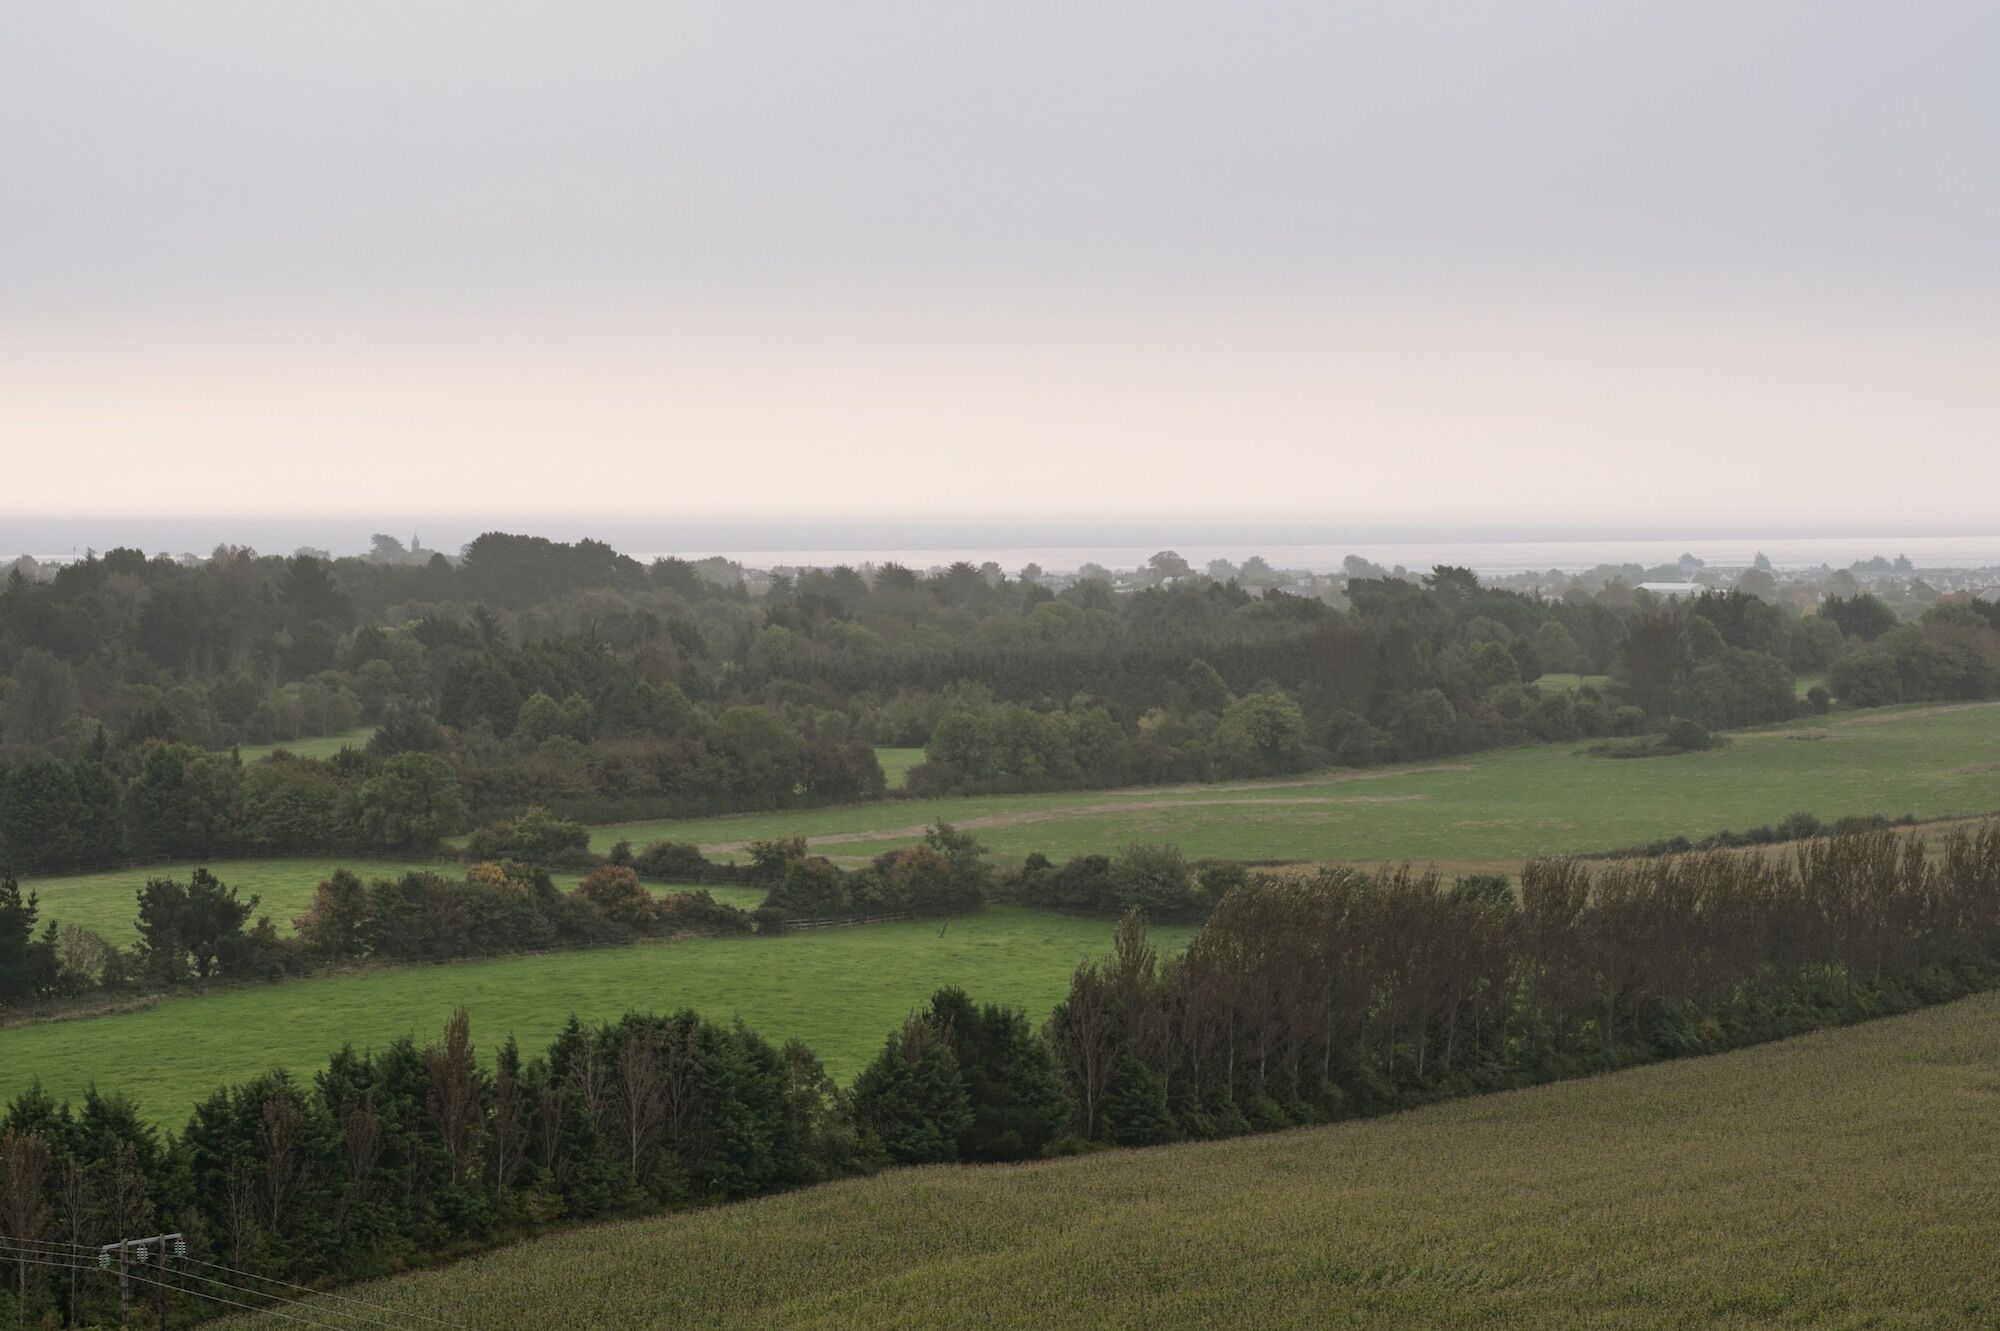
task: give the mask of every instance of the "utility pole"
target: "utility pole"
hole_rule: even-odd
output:
[[[143,1265],[152,1264],[161,1278],[154,1280],[157,1327],[164,1329],[166,1322],[164,1277],[169,1256],[185,1257],[187,1248],[184,1236],[178,1232],[133,1239],[124,1239],[100,1247],[99,1266],[108,1270],[115,1249],[120,1281],[120,1327],[129,1327],[131,1308],[131,1268],[133,1264]]]

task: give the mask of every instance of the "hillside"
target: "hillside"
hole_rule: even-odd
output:
[[[351,1291],[401,1312],[485,1329],[802,1328],[979,1326],[992,1328],[1677,1327],[1941,1328],[1991,1326],[2000,1314],[2000,1216],[1990,1187],[2000,1172],[2000,994],[1745,1051],[1326,1128],[1028,1166],[911,1170],[688,1216],[608,1226],[517,1246],[472,1262]],[[288,1322],[250,1317],[219,1325],[277,1331]]]

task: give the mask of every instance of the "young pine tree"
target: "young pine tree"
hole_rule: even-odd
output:
[[[974,1120],[967,1093],[956,1059],[929,1018],[913,1014],[899,1031],[890,1035],[881,1054],[858,1078],[853,1092],[856,1121],[877,1138],[890,1161],[901,1164],[950,1162],[958,1159],[959,1139]]]

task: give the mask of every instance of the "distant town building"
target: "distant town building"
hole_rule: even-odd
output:
[[[1686,596],[1691,597],[1700,595],[1706,588],[1703,584],[1692,582],[1649,581],[1638,584],[1638,590],[1666,597]]]

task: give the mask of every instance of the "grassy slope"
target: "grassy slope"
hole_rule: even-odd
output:
[[[401,1311],[499,1331],[559,1325],[578,1331],[979,1327],[1002,1328],[1572,1328],[1794,1327],[1899,1329],[1992,1327],[2000,1313],[2000,1213],[1990,1192],[2000,1159],[2000,996],[1988,995],[1939,1009],[1732,1054],[1456,1103],[1385,1119],[1264,1137],[1027,1166],[906,1171],[703,1213],[587,1229],[356,1291]],[[240,1330],[288,1325],[252,1317],[220,1324]]]
[[[829,930],[775,938],[712,939],[423,966],[388,967],[170,999],[145,1011],[0,1029],[0,1103],[39,1077],[52,1093],[74,1099],[91,1082],[132,1095],[154,1118],[178,1125],[194,1101],[217,1086],[283,1065],[309,1074],[343,1043],[376,1048],[407,1032],[432,1040],[455,1005],[468,1007],[479,1047],[487,1053],[511,1031],[529,1051],[544,1047],[570,1013],[601,1020],[633,1008],[662,1011],[690,1005],[722,1021],[737,1015],[773,1042],[803,1037],[842,1080],[855,1074],[904,1015],[944,984],[959,984],[978,999],[1024,1007],[1039,1021],[1064,991],[1076,962],[1110,948],[1110,923],[1013,909],[953,920],[941,936],[938,921]],[[1164,950],[1184,946],[1189,930],[1160,928],[1154,936]]]
[[[37,893],[40,919],[85,925],[113,942],[127,942],[135,935],[136,893],[148,878],[167,877],[185,882],[196,865],[191,862],[83,874],[31,878],[21,885]],[[309,907],[318,883],[343,866],[369,881],[381,876],[398,876],[415,865],[402,861],[342,859],[270,858],[211,862],[208,867],[225,885],[237,889],[241,897],[259,896],[258,915],[269,915],[282,933],[290,933],[293,920]],[[759,888],[717,886],[708,888],[718,901],[753,910],[767,893]],[[448,875],[462,874],[464,865],[446,862],[428,866]],[[570,887],[580,875],[557,875],[559,884]],[[655,892],[676,890],[653,884]]]
[[[1819,815],[1984,813],[2000,807],[2000,702],[1950,707],[1879,709],[1735,734],[1730,748],[1709,754],[1625,761],[1588,757],[1580,745],[1545,746],[1469,755],[1432,765],[1307,778],[1292,782],[914,801],[803,811],[623,825],[598,830],[594,845],[628,837],[636,845],[667,838],[724,848],[754,838],[803,833],[819,839],[830,854],[865,855],[908,841],[911,830],[939,817],[958,823],[1003,857],[1041,850],[1055,856],[1114,849],[1134,841],[1170,841],[1192,856],[1342,860],[1366,863],[1407,859],[1496,864],[1554,852],[1596,850],[1774,822],[1797,810]]]

